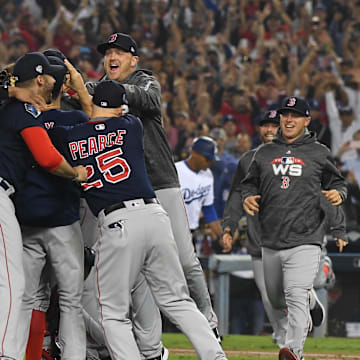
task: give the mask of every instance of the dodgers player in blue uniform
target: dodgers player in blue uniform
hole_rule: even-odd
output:
[[[145,169],[143,138],[143,128],[140,120],[132,115],[121,116],[126,98],[124,87],[113,81],[104,81],[97,86],[93,99],[93,111],[92,120],[87,124],[76,127],[63,135],[72,163],[86,165],[89,175],[89,181],[82,185],[87,201],[93,213],[97,216],[100,236],[98,240],[96,264],[97,277],[96,277],[102,324],[110,356],[114,359],[141,359],[132,331],[132,326],[129,318],[130,294],[139,275],[143,272],[159,307],[166,316],[184,332],[193,344],[200,359],[226,359],[225,355],[207,321],[190,298],[179,259],[168,216],[159,203],[152,188]],[[54,129],[58,136],[61,129]]]
[[[83,242],[80,229],[79,214],[80,188],[71,181],[52,176],[34,164],[27,172],[25,184],[17,193],[15,202],[16,214],[21,226],[23,241],[23,260],[26,280],[18,331],[20,340],[19,355],[20,359],[24,357],[29,331],[30,322],[33,309],[37,310],[37,297],[40,280],[46,264],[50,264],[58,287],[60,310],[59,341],[62,359],[85,359],[85,329],[80,301],[83,287]],[[48,57],[49,61],[62,67],[62,73],[53,75],[56,80],[52,94],[53,100],[47,111],[43,115],[42,119],[44,127],[48,129],[58,126],[74,126],[88,121],[88,117],[81,111],[59,111],[61,95],[65,89],[66,74],[68,70],[64,62],[54,57]],[[77,85],[74,90],[87,93],[83,80],[78,78]],[[71,73],[77,75],[73,68]],[[39,310],[47,311],[41,307]]]
[[[84,181],[88,178],[85,168],[81,167],[72,168],[68,163],[53,146],[42,124],[42,118],[43,114],[32,105],[15,100],[11,100],[2,108],[2,119],[0,123],[0,233],[1,240],[0,251],[0,296],[2,303],[0,310],[0,357],[5,358],[16,359],[18,350],[17,337],[17,329],[22,298],[25,284],[22,260],[22,245],[20,228],[15,215],[15,209],[12,199],[17,190],[21,188],[27,170],[33,162],[33,158],[43,167],[52,173],[78,181]],[[51,100],[51,93],[55,80],[50,74],[60,72],[61,68],[50,64],[44,55],[40,53],[29,53],[18,59],[13,70],[18,82],[17,86],[31,89],[43,97],[46,103]]]
[[[214,204],[214,178],[210,168],[217,157],[217,145],[214,140],[206,136],[202,136],[194,140],[190,157],[188,159],[175,163],[179,178],[181,188],[189,222],[189,226],[192,231],[196,230],[199,226],[199,222],[202,212],[206,222],[217,237],[222,235],[222,230]],[[230,251],[232,247],[231,242],[224,243],[224,252]]]

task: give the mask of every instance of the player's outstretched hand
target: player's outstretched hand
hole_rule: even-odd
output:
[[[336,246],[339,247],[339,252],[342,252],[344,247],[348,245],[348,241],[338,238],[334,237],[334,239],[336,242]]]
[[[261,196],[259,195],[255,195],[253,196],[249,196],[245,199],[243,203],[243,207],[247,214],[251,216],[255,216],[255,212],[259,212],[259,205],[258,201],[260,200]]]
[[[333,204],[331,205],[337,206],[341,204],[342,203],[342,199],[338,191],[334,189],[330,190],[322,190],[322,192],[327,200],[331,202]]]
[[[88,176],[87,171],[85,167],[80,165],[81,166],[78,166],[74,167],[75,172],[76,170],[77,175],[74,179],[74,181],[79,182],[86,182],[88,178]]]
[[[10,97],[14,97],[20,101],[28,103],[31,103],[37,110],[44,111],[44,108],[46,105],[44,98],[37,94],[31,89],[27,88],[11,87],[9,87],[9,95]]]

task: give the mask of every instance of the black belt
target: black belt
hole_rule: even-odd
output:
[[[109,206],[104,209],[104,214],[107,215],[116,210],[121,209],[127,207],[125,203],[126,202],[120,202]],[[160,204],[159,200],[156,198],[143,198],[139,200],[141,200],[146,204]],[[133,200],[136,201],[136,199]],[[133,201],[131,200],[130,200],[128,201]]]

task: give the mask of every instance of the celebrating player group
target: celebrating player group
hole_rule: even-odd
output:
[[[201,360],[226,360],[202,268],[195,252],[178,174],[162,123],[160,85],[151,72],[138,68],[138,46],[128,34],[115,33],[96,48],[104,57],[105,76],[98,82],[85,84],[77,71],[58,49],[24,54],[8,71],[9,80],[1,86],[0,130],[0,358],[8,360],[41,359],[47,311],[55,298],[60,311],[54,339],[63,360],[77,360],[110,358],[114,360],[167,360],[170,352],[161,343],[162,325],[160,311],[188,337]],[[316,315],[318,300],[311,289],[317,272],[326,219],[338,219],[332,227],[340,249],[346,245],[343,233],[344,219],[340,206],[347,194],[344,180],[332,162],[330,153],[307,128],[311,118],[307,103],[300,98],[288,97],[280,109],[265,115],[259,127],[265,143],[240,160],[227,203],[221,228],[208,194],[206,200],[199,197],[198,216],[203,205],[209,222],[217,230],[224,253],[231,251],[234,233],[243,210],[255,221],[249,237],[255,239],[253,261],[256,278],[280,350],[279,359],[302,360],[302,349],[309,327],[309,314]],[[187,171],[195,171],[201,187],[201,172],[207,170],[216,160],[216,143],[208,137],[194,140],[191,157],[181,165]],[[324,314],[321,308],[318,322],[323,322]]]

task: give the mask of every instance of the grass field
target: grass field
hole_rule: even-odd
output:
[[[277,359],[278,348],[272,342],[270,336],[255,336],[225,335],[223,341],[223,347],[228,356],[228,360],[252,360],[256,359],[263,360],[272,360]],[[304,353],[305,360],[324,359],[333,359],[360,360],[360,339],[340,338],[313,338],[309,337],[306,341],[304,349]],[[196,355],[192,354],[186,354],[187,349],[193,349],[191,344],[183,334],[175,334],[165,333],[163,336],[163,343],[170,351],[170,355],[169,360],[193,360],[198,359]]]

